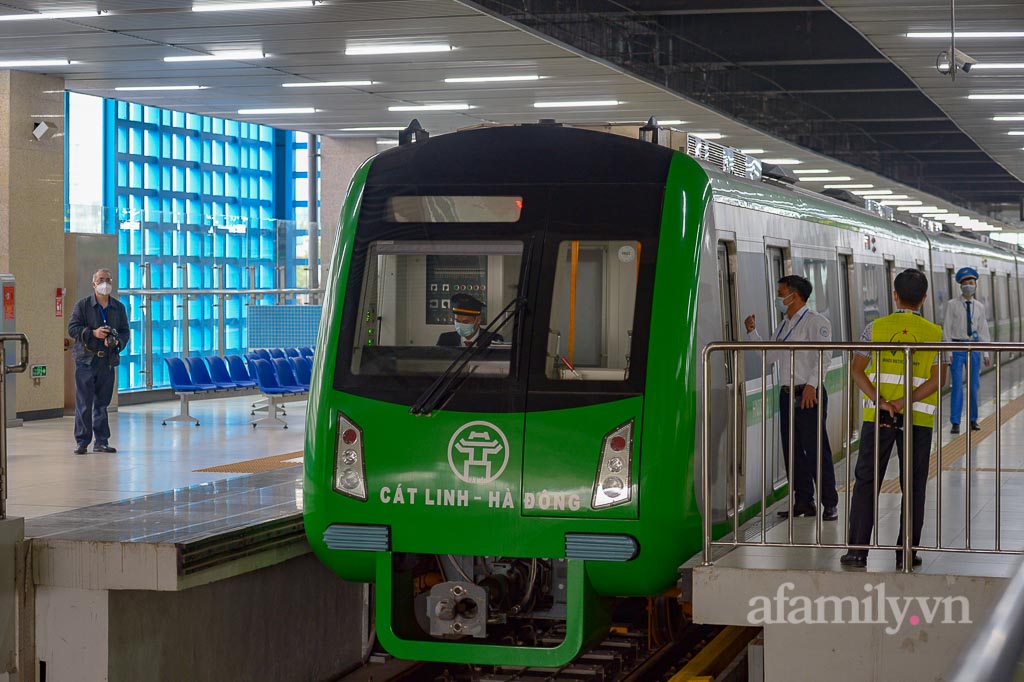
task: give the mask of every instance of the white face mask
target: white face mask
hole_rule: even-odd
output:
[[[973,296],[976,290],[976,285],[970,284],[965,284],[961,286],[962,293],[966,296]]]
[[[784,297],[780,296],[776,296],[774,304],[777,311],[784,314],[788,311],[788,305],[785,301],[793,294],[791,294]]]
[[[105,296],[110,294],[112,290],[112,283],[103,282],[96,285],[96,292],[101,295]]]
[[[454,324],[456,332],[463,338],[468,338],[473,335],[475,328],[475,324],[469,323],[455,322]]]

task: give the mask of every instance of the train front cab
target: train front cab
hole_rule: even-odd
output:
[[[607,631],[609,596],[657,594],[675,583],[677,565],[699,549],[700,531],[693,481],[696,280],[708,178],[691,159],[653,145],[580,130],[507,128],[455,134],[378,156],[361,169],[350,190],[323,319],[307,429],[306,530],[316,554],[347,579],[377,582],[377,634],[390,653],[403,658],[491,664],[561,665]],[[452,335],[452,294],[468,294],[485,304],[483,318],[496,335],[485,349],[437,345]],[[564,640],[555,646],[523,646],[511,626],[526,619],[564,622]],[[472,607],[436,618],[450,585],[464,597],[476,583],[489,585],[484,622]],[[497,580],[487,556],[518,569]],[[496,168],[493,159],[522,159]],[[548,153],[553,144],[564,151],[555,158]]]

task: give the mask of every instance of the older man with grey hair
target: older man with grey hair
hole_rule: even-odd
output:
[[[109,444],[110,432],[107,409],[112,397],[115,380],[115,368],[120,362],[119,354],[127,346],[130,330],[127,310],[120,301],[112,297],[113,277],[110,270],[100,269],[92,277],[93,294],[77,302],[69,320],[68,333],[75,342],[72,353],[76,366],[75,455],[85,455],[92,440],[94,452],[113,453],[117,450]]]

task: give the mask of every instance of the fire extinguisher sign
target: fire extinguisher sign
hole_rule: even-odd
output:
[[[63,317],[63,308],[64,292],[63,288],[57,288],[55,298],[55,317],[59,318]]]
[[[5,285],[3,288],[3,298],[4,320],[15,320],[15,291],[13,286]]]

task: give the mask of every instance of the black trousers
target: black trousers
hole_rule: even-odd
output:
[[[76,364],[75,380],[76,388],[75,428],[74,433],[76,442],[79,446],[88,445],[95,435],[95,445],[108,445],[110,434],[107,409],[111,401],[115,378],[115,369],[104,366],[98,367],[91,364]]]
[[[879,428],[879,447],[878,480],[875,480],[874,461],[874,442],[876,426],[874,422],[864,422],[861,429],[859,451],[855,472],[855,485],[853,489],[849,522],[849,536],[850,544],[870,545],[874,519],[873,498],[875,489],[881,487],[882,479],[895,442],[899,461],[901,491],[903,489],[905,457],[903,450],[903,430],[890,427]],[[912,520],[913,526],[912,541],[914,545],[919,545],[924,520],[925,498],[933,428],[924,426],[913,426],[912,479]],[[903,515],[901,511],[899,534],[895,544],[900,545],[903,540]],[[852,550],[858,554],[866,554],[865,550]]]
[[[795,392],[780,391],[780,411],[782,444],[787,474],[793,489],[794,505],[814,506],[818,455],[817,447],[818,411],[817,406],[805,410],[798,405],[803,393],[801,389]],[[822,386],[819,391],[819,398],[822,402],[822,450],[820,454],[822,471],[820,498],[824,506],[833,507],[839,505],[832,454],[825,425],[827,420],[828,394]],[[789,425],[791,406],[795,408],[793,415],[793,441],[794,449],[793,458],[794,472],[789,472]]]

